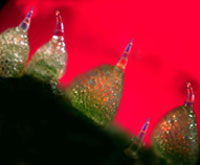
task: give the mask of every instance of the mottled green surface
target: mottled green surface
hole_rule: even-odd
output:
[[[62,37],[58,37],[54,36],[50,41],[39,49],[34,55],[25,71],[26,74],[31,75],[43,81],[49,82],[53,80],[58,81],[63,75],[65,71],[66,67],[67,54],[65,49],[65,45]]]
[[[15,27],[17,28],[11,28],[0,34],[0,76],[5,77],[18,77],[22,75],[26,62],[28,58],[29,50],[29,46],[28,42],[27,33],[26,31],[19,27]]]
[[[74,107],[81,111],[86,115],[97,123],[101,125],[106,125],[112,121],[119,107],[122,91],[123,87],[124,71],[115,66],[103,65],[92,70],[76,78],[68,87],[65,92],[66,95],[72,103]]]
[[[199,149],[198,148],[198,141],[197,126],[194,113],[192,108],[187,106],[182,106],[177,108],[170,112],[162,119],[154,130],[152,137],[153,143],[153,147],[158,154],[169,162],[169,164],[195,164],[197,160],[198,156]]]

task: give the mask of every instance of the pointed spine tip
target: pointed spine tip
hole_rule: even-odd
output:
[[[56,10],[55,14],[56,12],[56,16],[62,15],[61,14],[59,10]]]
[[[146,121],[147,124],[147,122],[150,123],[150,117],[148,117]]]
[[[31,18],[33,14],[34,8],[35,7],[31,7],[31,8],[26,16],[20,25],[21,28],[27,31],[29,28],[31,22]]]
[[[139,133],[138,136],[137,136],[140,142],[143,142],[143,140],[145,136],[147,131],[150,124],[150,118],[147,118],[147,119]]]
[[[31,18],[34,10],[34,6],[33,5],[27,15],[27,17]]]
[[[123,70],[125,70],[126,67],[128,62],[128,58],[130,54],[133,44],[133,37],[129,42],[124,51],[118,63],[117,62],[117,67],[118,67]]]
[[[127,46],[125,50],[126,52],[130,52],[133,44],[133,38],[130,39],[132,40],[130,40],[128,45]]]
[[[54,35],[59,36],[63,36],[64,34],[64,27],[61,15],[61,12],[58,10],[57,9],[55,13],[56,17],[56,29]]]
[[[191,88],[192,86],[190,82],[187,82],[187,88]]]
[[[138,157],[138,151],[143,144],[143,141],[147,131],[148,127],[150,123],[150,118],[147,118],[147,119],[139,133],[136,139],[134,138],[132,139],[132,143],[130,145],[125,151],[125,153],[126,155],[131,157],[132,158],[137,159]]]
[[[193,105],[195,98],[194,92],[192,86],[193,85],[189,82],[187,82],[187,98],[185,104],[186,106],[193,107]]]

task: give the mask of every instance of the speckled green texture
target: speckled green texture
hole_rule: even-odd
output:
[[[9,77],[18,77],[22,75],[26,62],[28,58],[29,52],[29,46],[28,41],[27,34],[26,30],[25,30],[20,27],[15,27],[17,28],[11,28],[0,34],[0,76],[8,78]]]
[[[54,36],[50,41],[39,49],[33,57],[29,63],[28,67],[26,69],[25,73],[32,76],[37,78],[43,81],[49,82],[53,80],[58,81],[63,75],[65,71],[66,67],[67,54],[65,49],[65,45],[63,37],[60,37]]]
[[[168,160],[169,164],[195,164],[197,160],[198,156],[199,149],[198,148],[198,141],[197,126],[195,116],[191,107],[187,106],[184,105],[175,109],[170,112],[159,122],[152,135],[153,147],[158,154],[162,157]]]
[[[113,119],[119,107],[122,91],[123,87],[124,71],[116,66],[104,65],[92,70],[78,77],[70,84],[68,88],[66,88],[65,93],[68,98],[72,103],[74,107],[81,111],[90,118],[100,125],[106,125],[110,123]]]

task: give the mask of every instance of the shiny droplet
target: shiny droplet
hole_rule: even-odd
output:
[[[78,77],[65,89],[65,93],[68,99],[71,101],[73,106],[100,125],[106,125],[110,123],[113,119],[119,107],[121,97],[123,88],[124,75],[125,63],[122,66],[120,62],[114,66],[108,65],[104,65],[96,68]],[[130,48],[125,50],[126,53],[123,53],[121,59],[125,59],[127,62],[127,58],[124,54],[130,54],[131,45]],[[128,44],[129,46],[132,42]]]
[[[0,35],[0,76],[3,77],[18,77],[22,75],[24,70],[25,65],[28,58],[29,52],[29,44],[27,34],[31,21],[31,17],[33,12],[33,8],[32,7],[28,14],[19,26],[15,27],[16,28],[11,28],[7,30]]]

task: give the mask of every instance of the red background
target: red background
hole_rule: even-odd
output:
[[[0,30],[1,32],[7,28],[18,25],[32,6],[36,6],[29,33],[29,37],[31,50],[30,53],[31,56],[40,46],[51,38],[55,28],[55,10],[60,9],[63,18],[65,29],[65,40],[67,47],[68,55],[68,64],[66,74],[61,80],[61,85],[67,85],[75,76],[96,66],[109,63],[114,65],[118,60],[130,38],[134,38],[134,45],[125,74],[125,82],[123,94],[119,111],[114,122],[134,134],[137,134],[145,121],[147,117],[151,117],[151,124],[145,141],[150,143],[150,135],[155,125],[166,113],[174,108],[183,104],[186,97],[186,82],[189,81],[192,83],[196,96],[194,108],[197,118],[197,122],[200,123],[200,29],[200,3],[196,0],[191,1],[171,0],[166,1],[152,0],[151,1],[145,0],[141,1],[131,0],[42,0],[10,0],[8,4],[0,11]],[[200,132],[200,125],[198,129]]]

